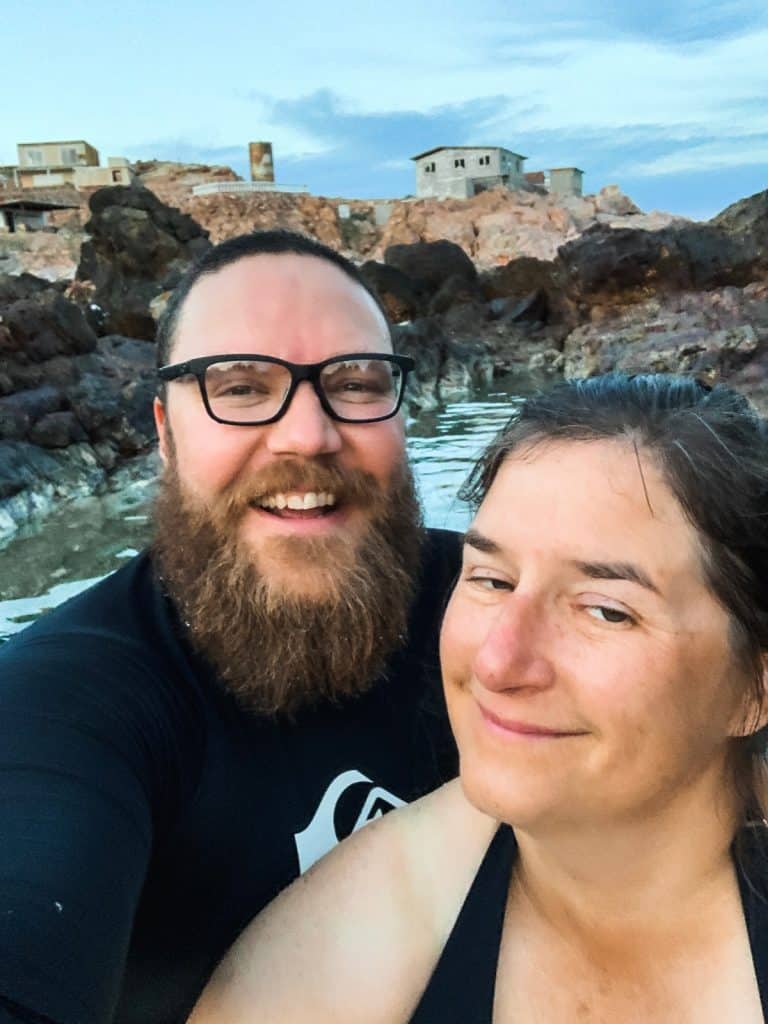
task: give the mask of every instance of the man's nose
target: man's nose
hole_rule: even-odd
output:
[[[341,439],[336,422],[327,415],[321,405],[318,397],[309,381],[301,381],[294,393],[288,408],[280,419],[268,426],[267,446],[272,454],[295,454],[310,456],[335,453],[341,448]]]
[[[538,600],[517,591],[512,593],[504,604],[476,653],[473,667],[475,677],[481,686],[493,691],[540,689],[550,687],[555,680],[554,654],[555,630],[549,626],[549,615]]]

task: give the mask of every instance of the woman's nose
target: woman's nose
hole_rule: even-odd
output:
[[[517,591],[509,597],[488,631],[476,654],[474,661],[474,674],[480,684],[490,690],[498,691],[549,687],[554,680],[554,654],[555,630],[548,628],[547,615],[539,602]]]

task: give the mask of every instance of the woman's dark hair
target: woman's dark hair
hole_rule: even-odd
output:
[[[768,651],[768,427],[743,395],[722,384],[711,388],[691,378],[661,374],[630,376],[614,373],[603,376],[565,382],[523,401],[498,437],[489,445],[462,488],[461,496],[476,508],[486,496],[502,463],[514,452],[542,442],[624,439],[653,457],[664,478],[699,537],[708,586],[730,616],[733,650],[750,674],[758,710],[764,701],[763,657]],[[768,730],[762,728],[747,738],[733,740],[733,772],[748,818],[768,818],[765,753]]]

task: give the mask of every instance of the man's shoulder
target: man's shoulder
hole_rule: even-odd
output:
[[[171,681],[184,656],[173,623],[172,611],[157,582],[149,554],[145,552],[137,556],[124,566],[70,599],[15,635],[0,648],[0,695],[7,701],[43,699],[73,700],[77,692],[102,690],[104,701],[118,700],[121,693],[140,690],[143,680]]]
[[[142,627],[157,611],[159,590],[152,566],[150,553],[145,551],[134,557],[118,570],[96,581],[42,616],[13,637],[0,649],[0,653],[6,656],[12,653],[20,646],[68,638],[72,641],[87,636],[95,640],[100,634],[127,639],[140,635]]]

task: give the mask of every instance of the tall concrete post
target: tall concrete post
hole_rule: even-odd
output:
[[[274,182],[274,168],[272,150],[272,144],[268,142],[249,142],[249,151],[251,180],[255,182]]]

